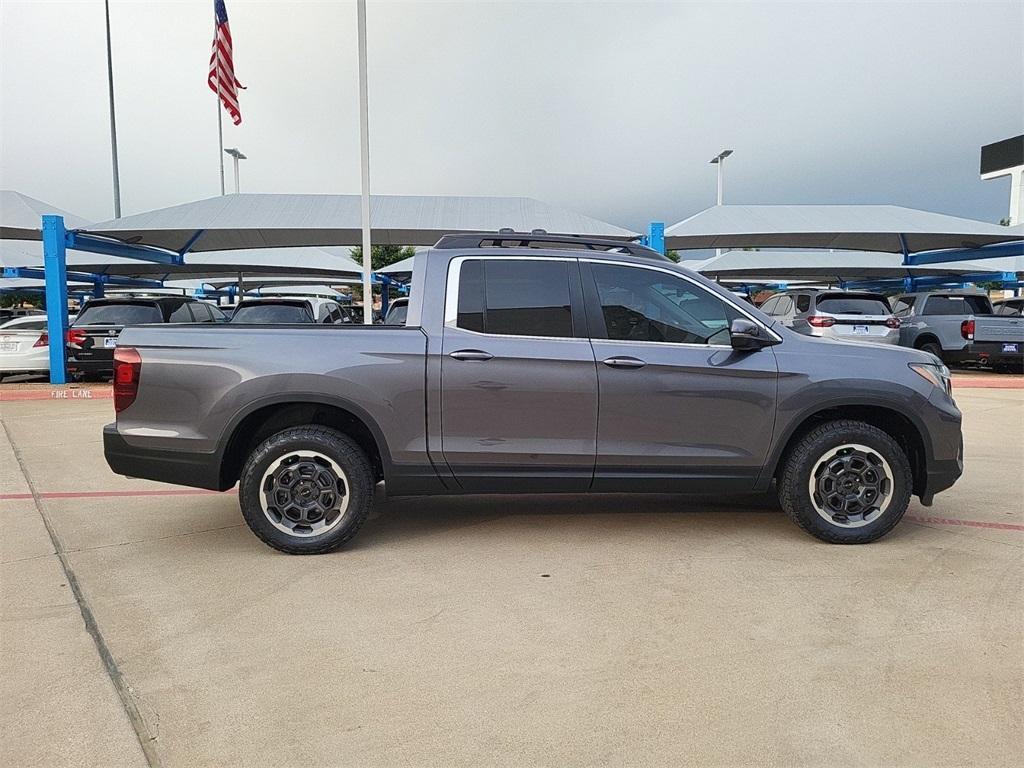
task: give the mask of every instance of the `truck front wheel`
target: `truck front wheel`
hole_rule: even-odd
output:
[[[334,429],[316,425],[305,425],[284,430],[267,438],[254,449],[246,461],[240,477],[239,496],[242,514],[250,529],[269,546],[290,554],[320,554],[336,549],[355,535],[372,509],[374,482],[373,472],[367,456],[352,439]]]
[[[900,521],[908,506],[913,484],[910,463],[900,446],[889,434],[870,424],[851,420],[836,420],[818,426],[802,437],[789,453],[779,478],[780,503],[788,515],[804,530],[819,539],[830,543],[851,544],[872,542],[887,533]]]

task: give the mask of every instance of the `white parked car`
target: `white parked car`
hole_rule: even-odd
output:
[[[47,332],[47,319],[45,315],[26,315],[9,320],[0,326],[0,380],[5,376],[32,373],[43,374],[49,372],[49,340]]]

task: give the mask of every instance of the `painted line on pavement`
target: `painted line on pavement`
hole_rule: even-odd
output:
[[[909,515],[905,515],[904,519],[915,523],[957,526],[1020,531],[1024,531],[1024,524],[969,520],[929,516]]]
[[[38,492],[38,497],[44,499],[78,499],[101,498],[148,497],[201,495],[232,495],[237,492],[233,489],[225,492],[221,492],[203,489],[177,489],[173,490],[143,490],[64,492]],[[14,494],[0,494],[0,500],[22,500],[35,498],[31,493],[16,493]]]
[[[68,388],[20,390],[6,389],[0,390],[0,402],[27,401],[48,401],[87,400],[108,400],[113,398],[112,387],[78,388],[66,387]]]

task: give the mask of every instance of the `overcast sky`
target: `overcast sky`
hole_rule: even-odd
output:
[[[1024,132],[1024,2],[591,3],[544,2],[398,3],[369,0],[368,21],[372,192],[531,196],[639,230],[651,219],[672,223],[715,203],[715,170],[707,161],[724,147],[736,150],[726,165],[727,203],[891,203],[994,221],[1008,214],[1008,182],[978,180],[979,146]],[[238,77],[248,89],[241,94],[243,124],[236,129],[225,116],[225,146],[243,149],[242,191],[357,193],[360,187],[355,2],[227,0]],[[0,7],[0,183],[97,221],[112,217],[103,2],[4,1]],[[111,12],[123,212],[129,214],[219,194],[215,95],[205,85],[213,30],[212,1],[111,0]]]

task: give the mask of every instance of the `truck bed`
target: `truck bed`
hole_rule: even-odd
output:
[[[212,455],[224,450],[224,442],[244,417],[283,400],[343,404],[354,413],[366,415],[388,435],[389,463],[422,466],[426,462],[425,396],[426,334],[417,327],[338,325],[158,325],[130,327],[123,332],[117,345],[137,348],[143,360],[137,399],[118,415],[118,431],[129,446],[135,441],[169,452],[193,452]]]

